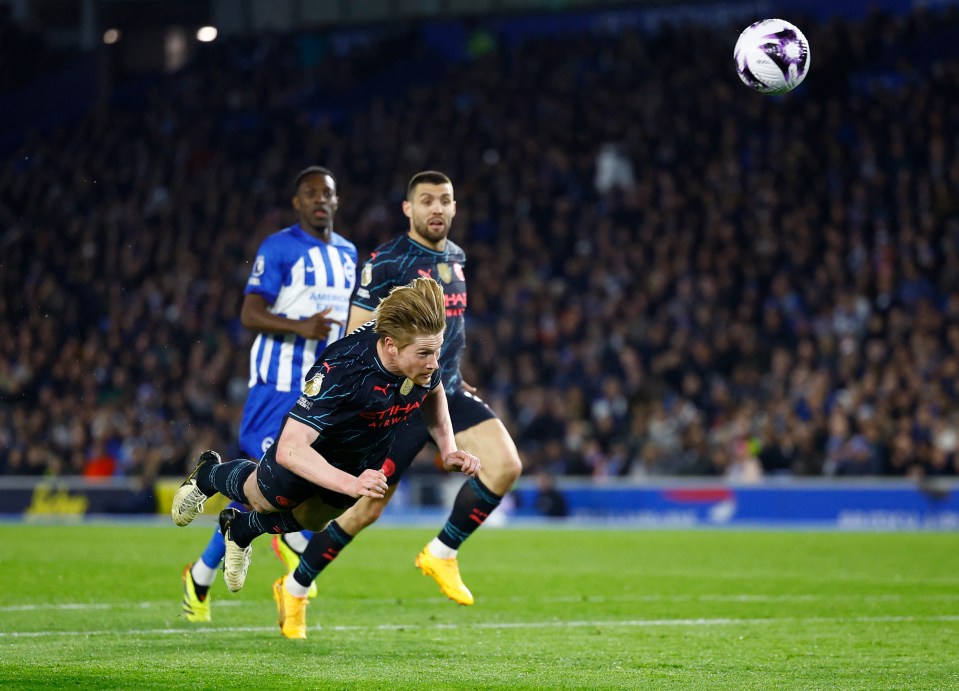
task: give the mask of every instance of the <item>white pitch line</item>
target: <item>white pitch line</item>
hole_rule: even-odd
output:
[[[830,595],[797,593],[777,595],[753,594],[660,595],[656,594],[645,595],[641,594],[610,597],[606,596],[566,596],[534,599],[538,603],[591,604],[634,602],[734,602],[749,603],[802,602],[822,602],[831,601],[858,602],[944,601],[951,602],[959,601],[959,594],[952,593],[904,595],[896,594],[879,594],[875,595],[845,594]],[[165,609],[178,606],[178,601],[173,600],[132,603],[42,603],[19,605],[0,606],[0,613],[53,610],[58,611],[113,610],[145,609],[156,608]],[[447,598],[411,598],[397,597],[393,598],[367,598],[355,600],[359,604],[365,605],[432,602],[447,602]],[[217,598],[215,608],[261,605],[267,600],[246,600]],[[529,602],[532,598],[513,596],[504,598],[488,598],[483,601]]]
[[[736,626],[793,624],[858,623],[959,623],[959,615],[953,616],[901,616],[819,617],[752,618],[678,619],[572,621],[492,622],[468,624],[457,624],[453,623],[429,625],[405,624],[384,624],[371,626],[345,625],[314,627],[313,631],[336,632],[417,630],[422,631],[439,631],[485,629],[489,630],[603,627],[618,628]],[[0,638],[81,637],[108,635],[135,636],[154,636],[203,634],[276,632],[277,626],[264,627],[208,627],[118,630],[8,632],[0,632]]]
[[[110,610],[150,609],[156,607],[163,608],[178,607],[178,601],[172,599],[167,601],[130,603],[46,603],[23,605],[0,606],[0,612],[22,612],[52,610],[59,611]],[[233,601],[217,601],[216,607],[231,607],[249,604],[238,600]]]

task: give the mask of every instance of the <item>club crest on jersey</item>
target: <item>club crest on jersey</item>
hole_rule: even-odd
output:
[[[401,395],[405,396],[409,394],[412,390],[414,385],[412,379],[406,378],[400,387],[400,391]]]
[[[465,277],[462,265],[459,263],[453,263],[453,271],[456,277],[460,281],[465,281]]]
[[[324,378],[324,374],[318,373],[305,383],[303,391],[309,397],[315,396],[319,393]]]
[[[452,270],[449,264],[445,263],[438,263],[437,266],[437,271],[439,275],[443,282],[449,284],[452,280]]]
[[[251,273],[251,277],[259,277],[263,275],[265,271],[265,257],[262,255],[258,255],[254,261]]]
[[[356,263],[352,257],[344,252],[340,253],[343,264],[345,277],[346,276],[348,285],[352,285],[352,283],[355,279],[355,273]]]
[[[364,265],[362,270],[361,277],[361,285],[365,287],[371,283],[372,279],[372,266],[369,262]]]

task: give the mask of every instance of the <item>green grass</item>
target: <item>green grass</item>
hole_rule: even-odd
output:
[[[214,622],[192,626],[179,616],[180,568],[202,550],[211,524],[183,529],[156,525],[26,525],[0,524],[0,687],[144,689],[416,688],[939,689],[959,686],[959,535],[948,533],[861,533],[488,529],[477,534],[461,552],[461,568],[478,602],[464,609],[441,597],[434,583],[412,567],[413,556],[434,531],[427,529],[371,528],[320,578],[321,595],[308,609],[309,639],[290,642],[279,635],[269,586],[280,570],[265,537],[256,542],[253,565],[243,593],[228,595],[220,579],[213,588]]]

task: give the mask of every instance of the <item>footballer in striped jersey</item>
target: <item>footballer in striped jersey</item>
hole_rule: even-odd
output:
[[[334,230],[334,218],[339,202],[335,177],[331,171],[321,166],[309,166],[294,177],[292,205],[298,216],[298,222],[267,237],[260,246],[247,281],[241,315],[242,325],[258,334],[250,352],[249,393],[244,407],[239,436],[240,450],[251,459],[259,459],[275,440],[284,417],[302,393],[305,376],[322,350],[343,335],[356,277],[357,253],[355,245]],[[216,531],[202,555],[183,571],[183,612],[190,622],[210,621],[211,613],[208,592],[225,552],[223,537]],[[309,536],[308,532],[301,537],[290,537],[294,544],[298,538],[304,546]]]

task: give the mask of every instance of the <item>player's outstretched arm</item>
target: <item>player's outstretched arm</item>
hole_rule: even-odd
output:
[[[379,470],[366,469],[357,478],[334,467],[319,453],[310,446],[318,436],[317,430],[294,419],[289,419],[284,427],[277,444],[277,462],[284,468],[315,484],[352,497],[368,496],[374,498],[382,498],[388,489],[386,476]]]
[[[438,449],[446,470],[458,470],[470,476],[475,477],[480,473],[480,459],[465,450],[457,450],[444,387],[441,383],[427,395],[423,403],[422,412],[426,426]]]

